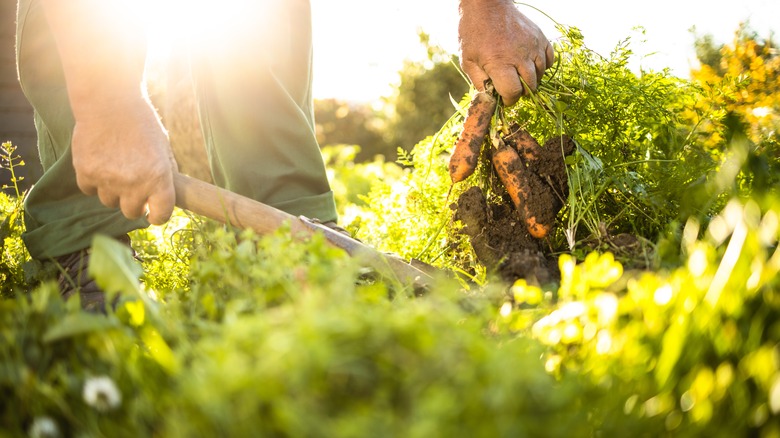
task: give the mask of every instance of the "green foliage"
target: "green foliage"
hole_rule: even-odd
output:
[[[697,35],[694,44],[696,55],[697,58],[702,65],[706,65],[715,70],[720,74],[724,73],[721,69],[720,64],[722,58],[720,52],[723,46],[716,44],[712,35],[710,34],[700,35],[702,36]],[[693,30],[695,33],[695,28]]]
[[[446,166],[447,151],[452,145],[459,132],[459,125],[454,117],[436,134],[423,140],[409,153],[399,152],[399,163],[407,167],[401,174],[393,173],[377,179],[364,199],[365,207],[352,221],[349,226],[356,231],[357,237],[383,250],[396,253],[406,258],[415,258],[441,267],[454,268],[460,266],[452,261],[452,257],[463,251],[454,251],[453,239],[459,238],[448,234],[447,229],[451,224],[452,213],[447,202],[454,200],[456,193],[450,193],[450,179]]]
[[[363,197],[369,193],[374,183],[380,180],[394,180],[400,177],[404,172],[400,166],[393,162],[386,161],[383,155],[375,156],[373,160],[360,162],[356,160],[361,150],[360,146],[348,145],[322,147],[322,153],[327,169],[328,177],[342,221],[349,224],[349,218],[354,216],[354,210],[359,212],[366,206]]]
[[[395,160],[395,148],[384,140],[382,132],[384,128],[383,115],[372,109],[371,104],[345,102],[334,99],[325,99],[323,100],[315,100],[314,107],[317,139],[320,145],[324,147],[346,144],[353,145],[360,145],[360,150],[353,158],[359,161],[369,161],[378,155],[384,156],[391,160]]]
[[[183,211],[176,208],[170,220],[164,226],[136,230],[131,233],[132,243],[136,258],[141,261],[146,268],[142,276],[143,282],[149,290],[160,291],[189,290],[190,267],[194,249],[198,243],[197,239],[200,234],[198,221],[194,221],[192,217]]]
[[[442,433],[455,436],[563,433],[585,420],[585,414],[570,415],[581,403],[575,388],[546,374],[539,360],[539,345],[526,339],[497,338],[483,335],[484,324],[493,312],[489,295],[465,299],[451,286],[426,299],[388,298],[384,285],[357,282],[358,265],[317,238],[306,245],[289,241],[284,231],[261,239],[247,231],[238,236],[212,224],[202,228],[203,243],[194,254],[191,291],[152,291],[131,279],[132,263],[125,248],[99,238],[92,250],[104,265],[94,271],[99,284],[112,285],[122,296],[116,309],[103,316],[80,313],[77,300],[63,303],[50,283],[29,295],[0,301],[3,341],[0,350],[0,389],[5,394],[0,409],[6,431],[19,435],[44,418],[52,419],[63,435],[84,434],[189,436],[223,434],[234,436],[275,434],[282,435],[351,436],[371,434],[419,436]],[[96,377],[102,377],[103,404],[94,403],[85,393]],[[494,413],[491,422],[484,423],[484,410]]]
[[[736,436],[761,429],[764,436],[776,436],[780,431],[780,364],[776,359],[779,300],[777,275],[780,268],[780,253],[777,249],[779,204],[777,198],[772,198],[761,207],[755,200],[744,204],[733,200],[703,231],[698,221],[692,219],[686,224],[682,246],[686,264],[667,271],[625,273],[610,254],[591,254],[579,266],[570,255],[560,258],[562,276],[557,301],[550,306],[528,303],[522,297],[534,296],[533,288],[523,284],[514,286],[515,305],[502,314],[501,326],[508,330],[528,333],[550,347],[545,358],[548,369],[555,374],[585,374],[603,387],[623,393],[626,398],[625,414],[657,419],[658,434],[665,430],[688,436]]]
[[[20,198],[13,198],[0,191],[0,297],[11,297],[25,284],[23,266],[26,260],[26,250],[20,236],[23,231],[22,210],[22,202]]]
[[[548,72],[537,95],[516,105],[509,113],[508,118],[525,126],[528,131],[541,141],[559,134],[567,134],[577,142],[580,148],[571,163],[569,209],[562,218],[565,224],[560,240],[565,236],[568,249],[573,249],[586,240],[602,241],[620,233],[630,233],[654,241],[670,221],[678,219],[681,201],[690,185],[716,165],[715,161],[690,139],[691,129],[682,123],[680,113],[698,99],[696,89],[688,83],[670,75],[668,71],[632,71],[630,67],[634,54],[630,48],[631,38],[624,39],[606,59],[589,50],[577,28],[560,28],[565,37],[556,43],[559,64]]]
[[[542,290],[519,281],[505,295],[502,288],[489,285],[464,295],[453,282],[442,282],[426,298],[389,297],[386,285],[359,281],[359,265],[317,238],[306,244],[291,242],[284,231],[261,238],[248,231],[237,235],[211,223],[185,224],[197,234],[187,290],[154,290],[132,279],[132,261],[122,246],[98,239],[93,249],[104,265],[95,272],[101,285],[114,284],[123,298],[106,316],[81,313],[76,299],[63,304],[52,284],[0,302],[0,381],[2,426],[17,436],[49,417],[64,435],[83,434],[191,436],[208,435],[431,436],[531,436],[653,435],[673,433],[677,436],[772,434],[778,432],[780,366],[776,360],[778,297],[780,199],[770,197],[761,202],[733,202],[703,230],[695,219],[686,224],[682,246],[686,262],[673,270],[625,272],[609,253],[590,255],[580,265],[570,256],[561,257],[562,282],[553,290]],[[145,278],[164,274],[155,260],[144,264]],[[105,401],[95,402],[84,393],[95,386]],[[162,234],[145,244],[168,246]]]
[[[14,196],[9,196],[4,190],[0,192],[0,298],[10,297],[20,291],[26,285],[23,267],[29,257],[20,235],[24,232],[23,213],[23,199],[18,184],[23,178],[15,176],[18,166],[23,166],[24,162],[15,154],[16,148],[9,142],[4,142],[0,148],[0,171],[8,171],[11,175],[10,180],[13,185],[2,189],[13,189]]]
[[[379,436],[472,435],[542,431],[560,414],[555,408],[562,396],[539,400],[546,390],[557,385],[534,360],[540,351],[524,340],[512,341],[499,350],[470,323],[458,322],[468,314],[448,300],[400,301],[393,303],[378,299],[377,291],[356,289],[342,283],[330,292],[317,288],[263,314],[232,318],[202,337],[190,347],[193,361],[181,377],[180,402],[168,421],[175,435],[223,433],[233,435],[363,436],[368,433]],[[460,394],[469,394],[477,381],[485,395],[457,402]],[[486,408],[496,414],[491,422],[485,425],[481,415]]]
[[[63,303],[54,284],[46,284],[32,293],[0,301],[0,334],[3,338],[0,344],[0,390],[3,394],[0,417],[5,432],[14,436],[22,436],[44,417],[52,420],[62,436],[87,433],[120,436],[149,435],[152,425],[137,419],[142,418],[153,419],[154,405],[147,401],[167,395],[158,393],[166,376],[149,352],[133,327],[115,316],[107,317],[81,313],[77,299]],[[109,376],[122,395],[122,404],[118,409],[102,412],[87,403],[83,397],[84,386],[96,376]]]

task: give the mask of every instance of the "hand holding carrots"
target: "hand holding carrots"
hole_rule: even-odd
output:
[[[546,69],[552,66],[555,56],[553,48],[537,25],[517,10],[512,0],[460,0],[459,38],[461,46],[461,66],[477,89],[469,107],[462,131],[449,162],[449,172],[453,184],[465,180],[475,171],[486,135],[498,104],[513,105],[520,97],[536,90]],[[562,161],[561,148],[544,151],[534,139],[524,131],[509,132],[504,125],[503,137],[497,134],[491,139],[490,161],[530,234],[537,238],[545,238],[552,228],[564,194],[551,185],[552,179],[540,167],[540,155],[551,155],[553,162]],[[500,103],[494,92],[501,97]]]

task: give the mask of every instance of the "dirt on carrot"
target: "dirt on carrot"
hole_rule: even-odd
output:
[[[461,232],[467,235],[478,261],[494,274],[503,280],[511,283],[520,278],[524,278],[532,283],[543,284],[551,282],[558,277],[557,262],[545,254],[543,242],[530,236],[523,221],[518,216],[516,210],[510,201],[499,203],[488,203],[480,187],[473,186],[466,190],[451,207],[456,210],[454,218],[464,225]]]
[[[525,131],[516,126],[512,126],[508,135],[502,138],[498,149],[492,148],[493,157],[497,175],[505,174],[500,184],[495,184],[489,189],[494,195],[489,202],[482,189],[476,186],[468,188],[451,207],[455,210],[454,218],[463,224],[461,232],[467,235],[478,261],[509,283],[521,278],[541,285],[558,277],[557,259],[549,254],[549,247],[541,237],[548,236],[554,231],[557,216],[568,195],[568,178],[564,158],[575,150],[574,140],[566,136],[553,137],[542,146]]]
[[[497,105],[497,100],[494,94],[492,85],[488,84],[484,90],[476,93],[472,99],[468,109],[463,128],[457,141],[449,162],[449,173],[453,184],[463,181],[474,173],[478,162],[482,145],[489,130],[491,119]]]
[[[546,237],[553,225],[557,211],[550,208],[554,201],[554,196],[549,186],[523,162],[516,149],[511,145],[503,143],[493,151],[492,161],[496,172],[514,205],[519,215],[525,223],[528,231],[532,236],[540,239]]]

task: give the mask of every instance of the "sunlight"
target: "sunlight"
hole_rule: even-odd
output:
[[[369,101],[392,92],[390,83],[397,81],[396,72],[401,68],[404,59],[425,59],[415,31],[420,28],[431,35],[432,40],[452,53],[457,52],[457,6],[450,0],[367,2],[356,0],[311,0],[315,51],[314,93],[317,98],[336,97],[352,100]],[[658,70],[669,66],[676,76],[687,77],[692,64],[696,62],[692,47],[692,27],[700,34],[712,33],[718,42],[730,41],[733,30],[739,22],[747,19],[764,36],[775,26],[771,18],[777,15],[778,2],[763,0],[748,0],[737,5],[719,0],[704,9],[697,3],[663,1],[664,7],[638,9],[620,7],[622,3],[612,0],[603,0],[597,3],[604,14],[590,14],[588,4],[568,0],[537,5],[557,21],[566,25],[577,25],[587,37],[588,46],[603,55],[608,54],[620,40],[630,35],[638,42],[633,49],[644,56],[641,60],[642,67]],[[190,33],[203,33],[230,27],[230,11],[242,11],[242,0],[218,2],[171,0],[131,2],[143,6],[149,21],[155,26],[153,50],[157,53],[169,51],[171,41]],[[550,39],[558,39],[558,34],[552,21],[529,7],[521,6],[522,11],[533,19]],[[647,30],[645,36],[631,29],[640,24]],[[673,5],[677,10],[675,14],[664,13]],[[248,3],[274,4],[268,1],[243,2]],[[236,14],[251,18],[254,14]]]
[[[264,54],[276,53],[280,50],[267,50],[273,46],[281,44],[279,35],[288,34],[282,26],[289,22],[284,16],[284,0],[227,0],[219,3],[208,0],[143,0],[135,3],[143,14],[148,34],[150,56],[167,56],[171,50],[187,49],[194,54],[201,54],[207,51],[217,54],[226,52],[241,53],[248,58],[258,55],[258,49]]]

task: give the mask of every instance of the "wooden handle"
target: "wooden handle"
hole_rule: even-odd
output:
[[[301,233],[305,236],[311,235],[312,230],[302,224],[297,217],[267,205],[194,178],[174,173],[174,183],[176,194],[176,205],[181,208],[211,219],[242,229],[251,229],[260,234],[268,234],[274,232],[285,223],[289,223],[294,234]]]
[[[289,225],[293,239],[305,240],[317,232],[323,233],[330,244],[342,249],[352,256],[356,257],[385,277],[395,278],[403,283],[425,288],[429,287],[431,278],[427,274],[397,257],[381,253],[343,234],[305,218],[297,217],[262,203],[196,179],[175,172],[174,181],[176,196],[176,206],[202,216],[242,229],[251,229],[260,234],[271,234],[285,224]]]

